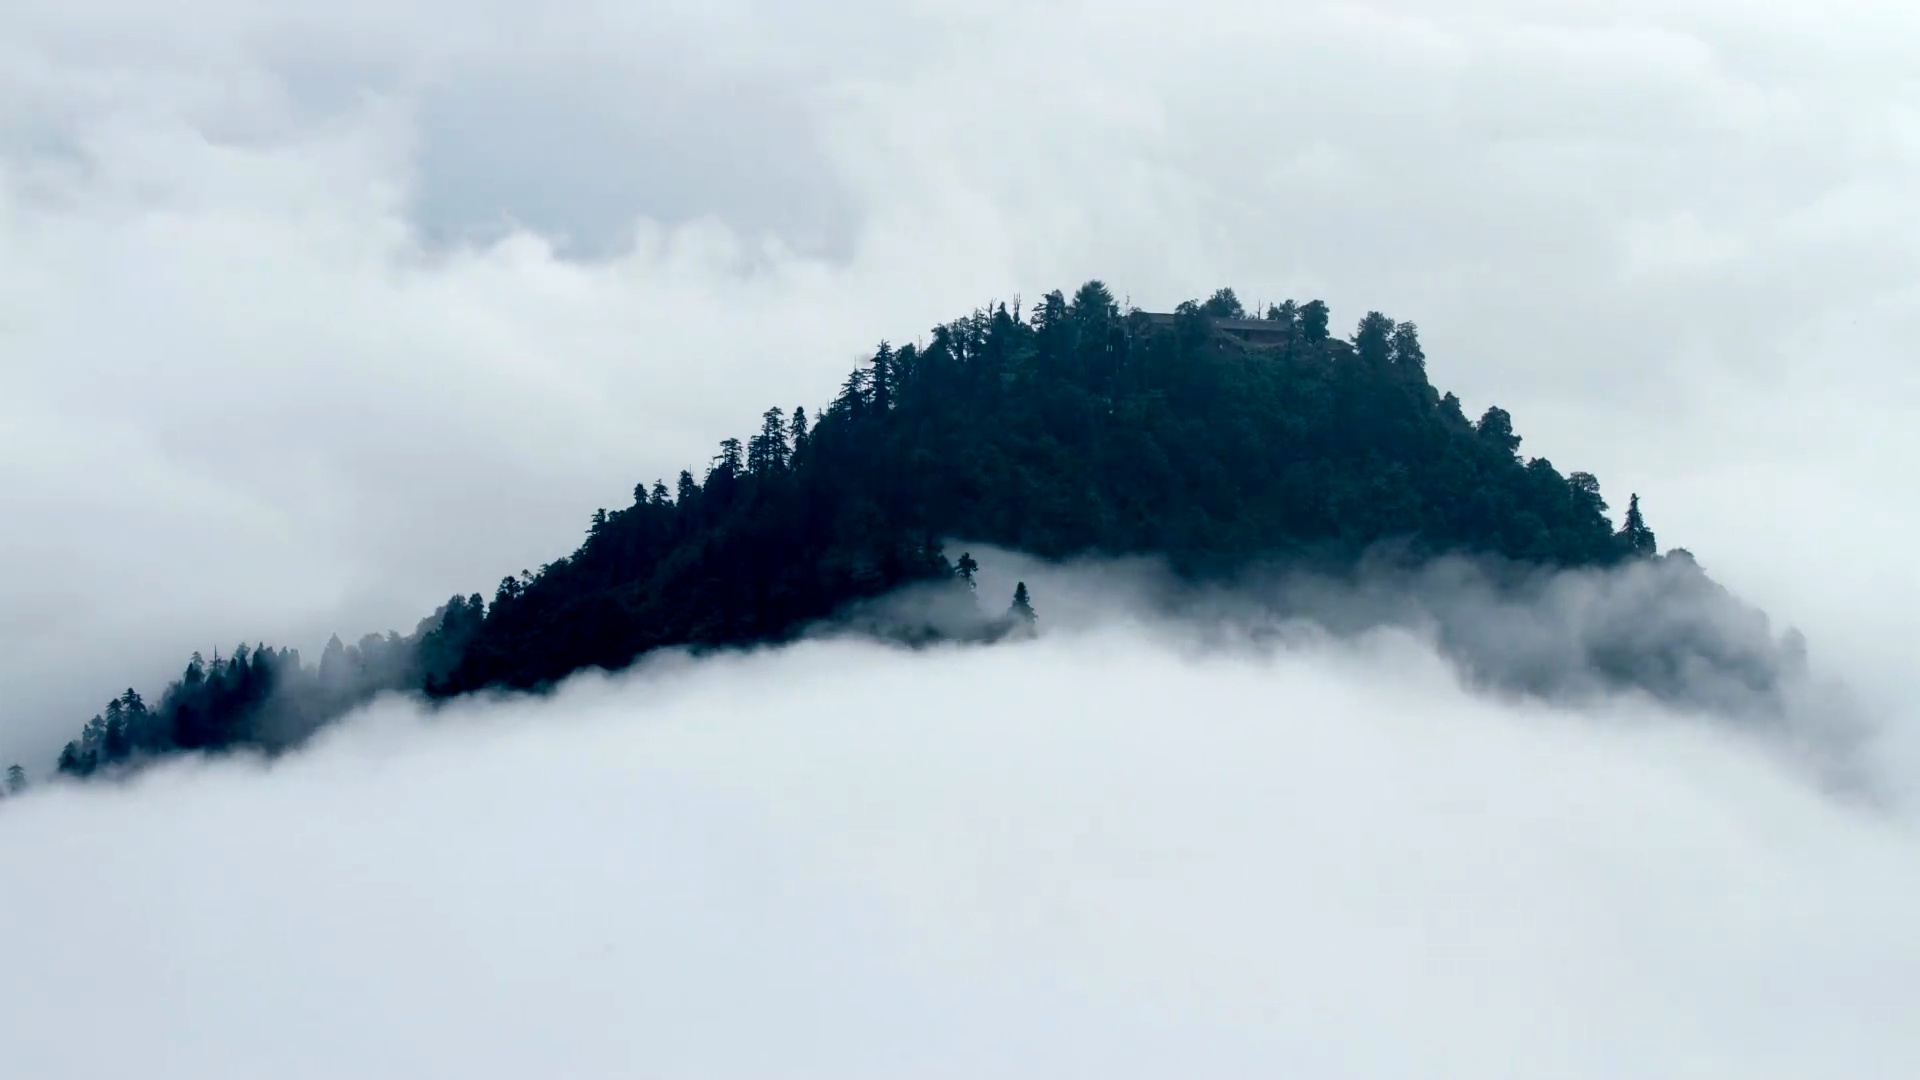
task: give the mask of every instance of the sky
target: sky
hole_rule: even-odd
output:
[[[827,11],[754,3],[344,3],[314,14],[209,0],[187,9],[19,0],[0,18],[0,559],[0,757],[45,758],[113,693],[174,676],[188,653],[265,640],[303,648],[414,623],[437,603],[571,551],[595,507],[625,505],[634,485],[701,463],[770,405],[823,404],[858,357],[985,303],[1100,279],[1149,310],[1231,285],[1249,302],[1322,296],[1345,327],[1371,308],[1420,324],[1435,381],[1477,410],[1508,407],[1529,453],[1599,475],[1616,510],[1637,490],[1657,531],[1825,650],[1898,670],[1920,596],[1899,543],[1920,502],[1907,478],[1918,376],[1901,346],[1914,337],[1920,97],[1900,48],[1919,16],[1888,2],[1824,5],[1818,16],[1730,3],[1187,4],[1174,11],[1086,4],[837,4]]]
[[[1597,474],[1617,511],[1635,491],[1660,537],[1808,639],[1813,664],[1857,693],[1885,730],[1872,752],[1893,776],[1920,777],[1909,662],[1920,592],[1905,549],[1919,519],[1920,379],[1905,346],[1920,336],[1920,85],[1911,76],[1912,5],[1848,0],[1803,9],[1722,2],[1063,3],[464,3],[349,0],[311,11],[223,0],[172,6],[15,0],[0,10],[0,561],[0,759],[42,766],[113,693],[158,690],[192,652],[408,629],[437,603],[571,551],[594,509],[707,458],[770,405],[822,405],[861,356],[986,303],[1097,279],[1149,310],[1231,286],[1249,303],[1322,297],[1344,328],[1372,308],[1419,324],[1437,386],[1512,411],[1526,453]],[[500,1063],[634,1062],[648,1033],[658,1075],[768,1074],[723,1022],[773,1023],[790,1073],[858,1071],[845,1039],[873,1037],[865,1066],[950,1060],[1173,1062],[1202,1042],[1237,1061],[1364,1077],[1435,1059],[1487,1076],[1517,1030],[1554,1065],[1521,1075],[1806,1075],[1811,1048],[1859,1054],[1857,1073],[1915,1059],[1882,1007],[1911,1007],[1914,940],[1885,898],[1913,894],[1911,828],[1847,816],[1741,746],[1687,728],[1643,736],[1442,691],[1418,644],[1207,666],[1141,629],[976,657],[904,658],[824,645],[683,677],[659,716],[650,679],[484,712],[474,736],[373,716],[281,771],[176,768],[123,793],[52,793],[9,809],[0,831],[0,935],[9,1045],[104,1056],[48,1062],[40,1075],[114,1075],[113,1053],[70,1028],[79,1000],[126,1003],[158,1048],[213,1075],[338,1075],[385,1052]],[[1105,789],[1147,784],[1088,864],[1047,849]],[[223,1044],[171,1004],[176,979],[271,1038]],[[1310,1057],[1323,1042],[1259,1018],[1287,1013],[1332,1025],[1345,1066]],[[1427,917],[1465,936],[1387,978]],[[1341,892],[1283,888],[1350,855]],[[608,1005],[592,987],[645,985],[651,995]],[[1135,886],[1088,896],[1087,867]],[[660,969],[707,972],[677,997]],[[1604,1015],[1617,1042],[1564,1025]],[[1083,761],[1107,717],[1125,734]],[[797,694],[787,727],[755,718]],[[961,849],[928,861],[927,829]],[[370,970],[391,988],[347,1000]],[[1214,725],[1189,747],[1176,717]],[[950,704],[907,693],[945,680]]]

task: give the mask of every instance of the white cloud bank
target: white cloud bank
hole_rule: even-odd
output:
[[[55,1077],[625,1076],[700,1077],[1252,1076],[1520,1078],[1910,1076],[1919,1065],[1920,843],[1910,820],[1826,801],[1758,744],[1623,706],[1573,714],[1464,696],[1432,654],[1402,636],[1269,655],[1194,651],[1176,635],[1109,621],[1016,646],[914,654],[833,642],[576,682],[551,702],[471,703],[430,722],[387,704],[267,771],[239,763],[169,765],[125,789],[45,790],[0,811],[0,1040],[11,1075]]]

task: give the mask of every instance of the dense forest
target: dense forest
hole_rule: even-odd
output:
[[[484,687],[539,689],[586,667],[619,668],[662,646],[714,647],[780,641],[854,603],[923,581],[970,592],[977,566],[969,555],[950,562],[942,541],[959,536],[1052,558],[1086,554],[1158,556],[1185,579],[1226,579],[1256,564],[1340,568],[1387,542],[1414,560],[1461,552],[1530,567],[1594,567],[1659,557],[1635,496],[1615,529],[1594,476],[1522,457],[1509,413],[1495,406],[1474,419],[1430,384],[1417,326],[1369,311],[1347,339],[1332,335],[1326,304],[1284,302],[1252,318],[1228,288],[1162,316],[1124,310],[1097,280],[1032,306],[996,304],[934,329],[923,345],[880,345],[823,409],[769,407],[749,438],[725,440],[704,468],[636,486],[629,507],[596,510],[579,549],[534,571],[505,577],[486,594],[455,596],[412,631],[330,641],[316,664],[263,644],[192,661],[152,705],[131,688],[116,696],[60,754],[59,771],[81,776],[178,751],[291,747],[323,724],[386,690],[443,698]],[[1031,624],[1035,613],[1024,583],[1005,610],[983,609],[982,640]]]

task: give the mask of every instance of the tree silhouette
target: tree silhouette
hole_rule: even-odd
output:
[[[1618,535],[1627,549],[1638,556],[1650,556],[1656,553],[1657,549],[1655,534],[1647,525],[1640,511],[1637,493],[1631,495],[1629,504],[1622,527]]]
[[[1037,623],[1037,614],[1032,606],[1029,591],[1024,581],[1017,583],[1008,614],[1020,624],[1030,627]]]

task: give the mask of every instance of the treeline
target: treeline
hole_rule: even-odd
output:
[[[1348,565],[1385,540],[1420,558],[1462,551],[1552,567],[1599,566],[1656,553],[1655,538],[1633,498],[1617,530],[1593,475],[1522,457],[1509,414],[1496,406],[1469,420],[1457,398],[1431,386],[1417,326],[1369,311],[1345,340],[1332,336],[1324,302],[1275,304],[1262,314],[1277,341],[1252,346],[1218,325],[1248,315],[1230,289],[1180,306],[1169,320],[1122,309],[1097,280],[1068,295],[1053,291],[1023,315],[1018,299],[934,328],[924,344],[880,345],[823,409],[769,407],[749,438],[725,440],[705,467],[635,487],[629,507],[596,510],[580,548],[553,563],[501,579],[491,595],[456,596],[407,636],[369,636],[354,647],[332,642],[316,666],[264,645],[190,665],[151,711],[124,693],[62,753],[61,769],[82,774],[138,755],[239,746],[285,747],[381,690],[418,691],[436,699],[484,687],[541,688],[585,667],[619,668],[655,648],[724,646],[781,640],[849,605],[915,582],[972,581],[971,558],[954,565],[942,552],[943,538],[965,537],[1047,556],[1153,554],[1191,578],[1231,575],[1259,562],[1326,567]]]
[[[66,744],[57,761],[58,772],[83,777],[120,763],[174,752],[250,746],[272,751],[295,745],[322,725],[386,690],[411,690],[421,686],[421,662],[431,654],[422,647],[425,634],[457,630],[465,610],[463,600],[459,609],[450,604],[423,621],[411,637],[370,634],[351,647],[333,636],[316,665],[303,664],[297,650],[240,645],[224,660],[217,653],[210,662],[196,651],[180,677],[168,685],[156,705],[151,706],[130,687],[87,722],[78,738]]]

